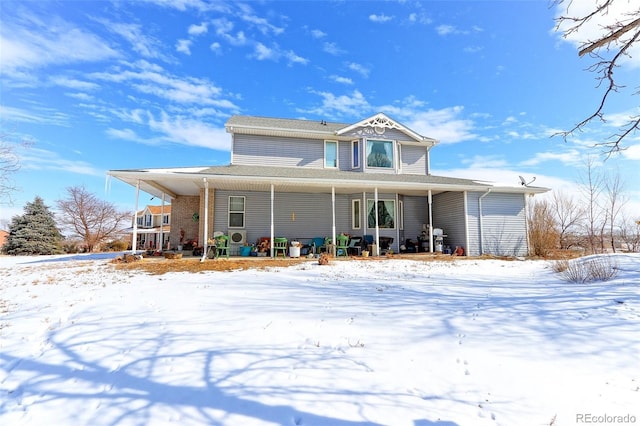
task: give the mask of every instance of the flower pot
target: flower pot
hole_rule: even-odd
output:
[[[241,246],[240,249],[240,255],[244,257],[248,257],[250,255],[251,251],[251,247],[249,246]]]
[[[362,251],[362,256],[365,257],[369,257],[369,251],[365,250],[366,251]]]

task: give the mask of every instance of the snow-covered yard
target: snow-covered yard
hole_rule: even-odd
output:
[[[398,259],[375,261],[335,261],[323,267],[313,261],[282,269],[148,275],[141,272],[119,271],[106,259],[0,257],[0,425],[317,425],[338,426],[391,425],[395,426],[540,425],[612,424],[624,416],[640,425],[640,255],[616,255],[620,274],[608,283],[572,284],[560,280],[545,261],[456,260],[427,262]]]

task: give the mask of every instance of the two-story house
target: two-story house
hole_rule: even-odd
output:
[[[465,247],[467,254],[528,255],[526,212],[527,196],[547,192],[546,188],[523,186],[504,187],[478,181],[431,175],[430,156],[437,141],[421,135],[383,114],[379,114],[355,123],[343,123],[233,115],[226,123],[226,130],[232,136],[231,163],[226,166],[127,170],[111,170],[108,174],[148,193],[171,200],[172,212],[171,247],[177,245],[181,228],[205,241],[217,230],[232,235],[235,243],[253,242],[262,237],[286,237],[290,240],[304,240],[319,236],[332,237],[342,233],[358,236],[369,235],[378,243],[383,236],[393,238],[392,249],[397,252],[408,239],[414,239],[424,231],[429,237],[428,250],[434,251],[434,236],[442,229],[445,245]]]
[[[135,222],[129,232],[132,233],[135,229],[136,239],[136,247],[139,249],[146,249],[161,250],[166,247],[170,237],[171,225],[171,204],[161,206],[147,205],[144,209],[137,212],[134,218]]]

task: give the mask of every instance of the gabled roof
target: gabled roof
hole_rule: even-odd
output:
[[[433,144],[438,142],[434,139],[423,136],[401,124],[397,121],[390,118],[383,113],[379,113],[352,125],[343,128],[336,132],[337,135],[342,135],[362,127],[367,128],[371,128],[376,133],[380,134],[384,133],[384,129],[393,129],[398,130],[415,140],[419,142],[427,142]]]
[[[163,214],[162,211],[165,214],[171,214],[171,204],[167,204],[163,206],[165,207],[160,206],[148,205],[143,209],[137,212],[136,216],[141,216],[146,212],[144,211],[149,211],[150,214],[154,215],[158,215]]]
[[[384,133],[384,129],[391,129],[398,130],[414,141],[434,145],[438,142],[435,139],[423,136],[387,116],[383,113],[379,113],[373,116],[353,124],[330,122],[323,120],[319,121],[295,119],[272,118],[252,116],[235,115],[230,118],[225,125],[226,132],[233,133],[278,136],[304,136],[314,138],[329,138],[353,136],[348,133],[361,128],[366,128],[371,132],[368,136]]]

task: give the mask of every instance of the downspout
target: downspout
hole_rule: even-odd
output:
[[[374,189],[374,198],[375,220],[375,242],[376,248],[375,253],[373,253],[374,256],[378,256],[380,251],[379,240],[379,225],[378,196],[378,189],[376,186]]]
[[[469,247],[469,224],[468,203],[468,192],[464,190],[463,194],[464,214],[465,237],[464,244],[464,248],[465,246],[467,251]]]
[[[483,238],[484,233],[483,226],[483,216],[482,199],[486,196],[491,192],[491,188],[489,188],[486,193],[485,193],[479,197],[478,201],[479,209],[479,228],[480,233],[479,237],[480,247],[480,255],[484,255]]]
[[[336,256],[337,253],[335,248],[337,243],[336,227],[335,202],[335,188],[333,185],[332,188],[331,196],[332,200],[332,244],[334,248],[333,251],[333,256]]]
[[[134,218],[135,216],[134,225],[133,223],[132,250],[132,254],[134,254],[135,255],[137,247],[137,217],[139,197],[140,184],[140,180],[137,180],[136,185],[135,211]]]
[[[204,225],[203,236],[203,252],[202,257],[200,261],[204,262],[207,256],[208,246],[208,209],[209,187],[208,180],[205,178],[203,178],[204,184],[204,207],[203,212],[204,216],[203,227]]]
[[[429,225],[429,248],[431,253],[435,252],[434,251],[433,234],[433,222],[432,201],[432,191],[430,188],[428,191],[428,203]]]
[[[525,229],[527,245],[527,256],[531,255],[530,254],[530,248],[529,223],[529,215],[528,200],[527,193],[522,194],[524,198],[525,218]]]
[[[275,185],[271,184],[270,189],[270,212],[271,216],[270,223],[270,257],[274,258],[274,249],[273,245],[274,241],[274,186]]]

